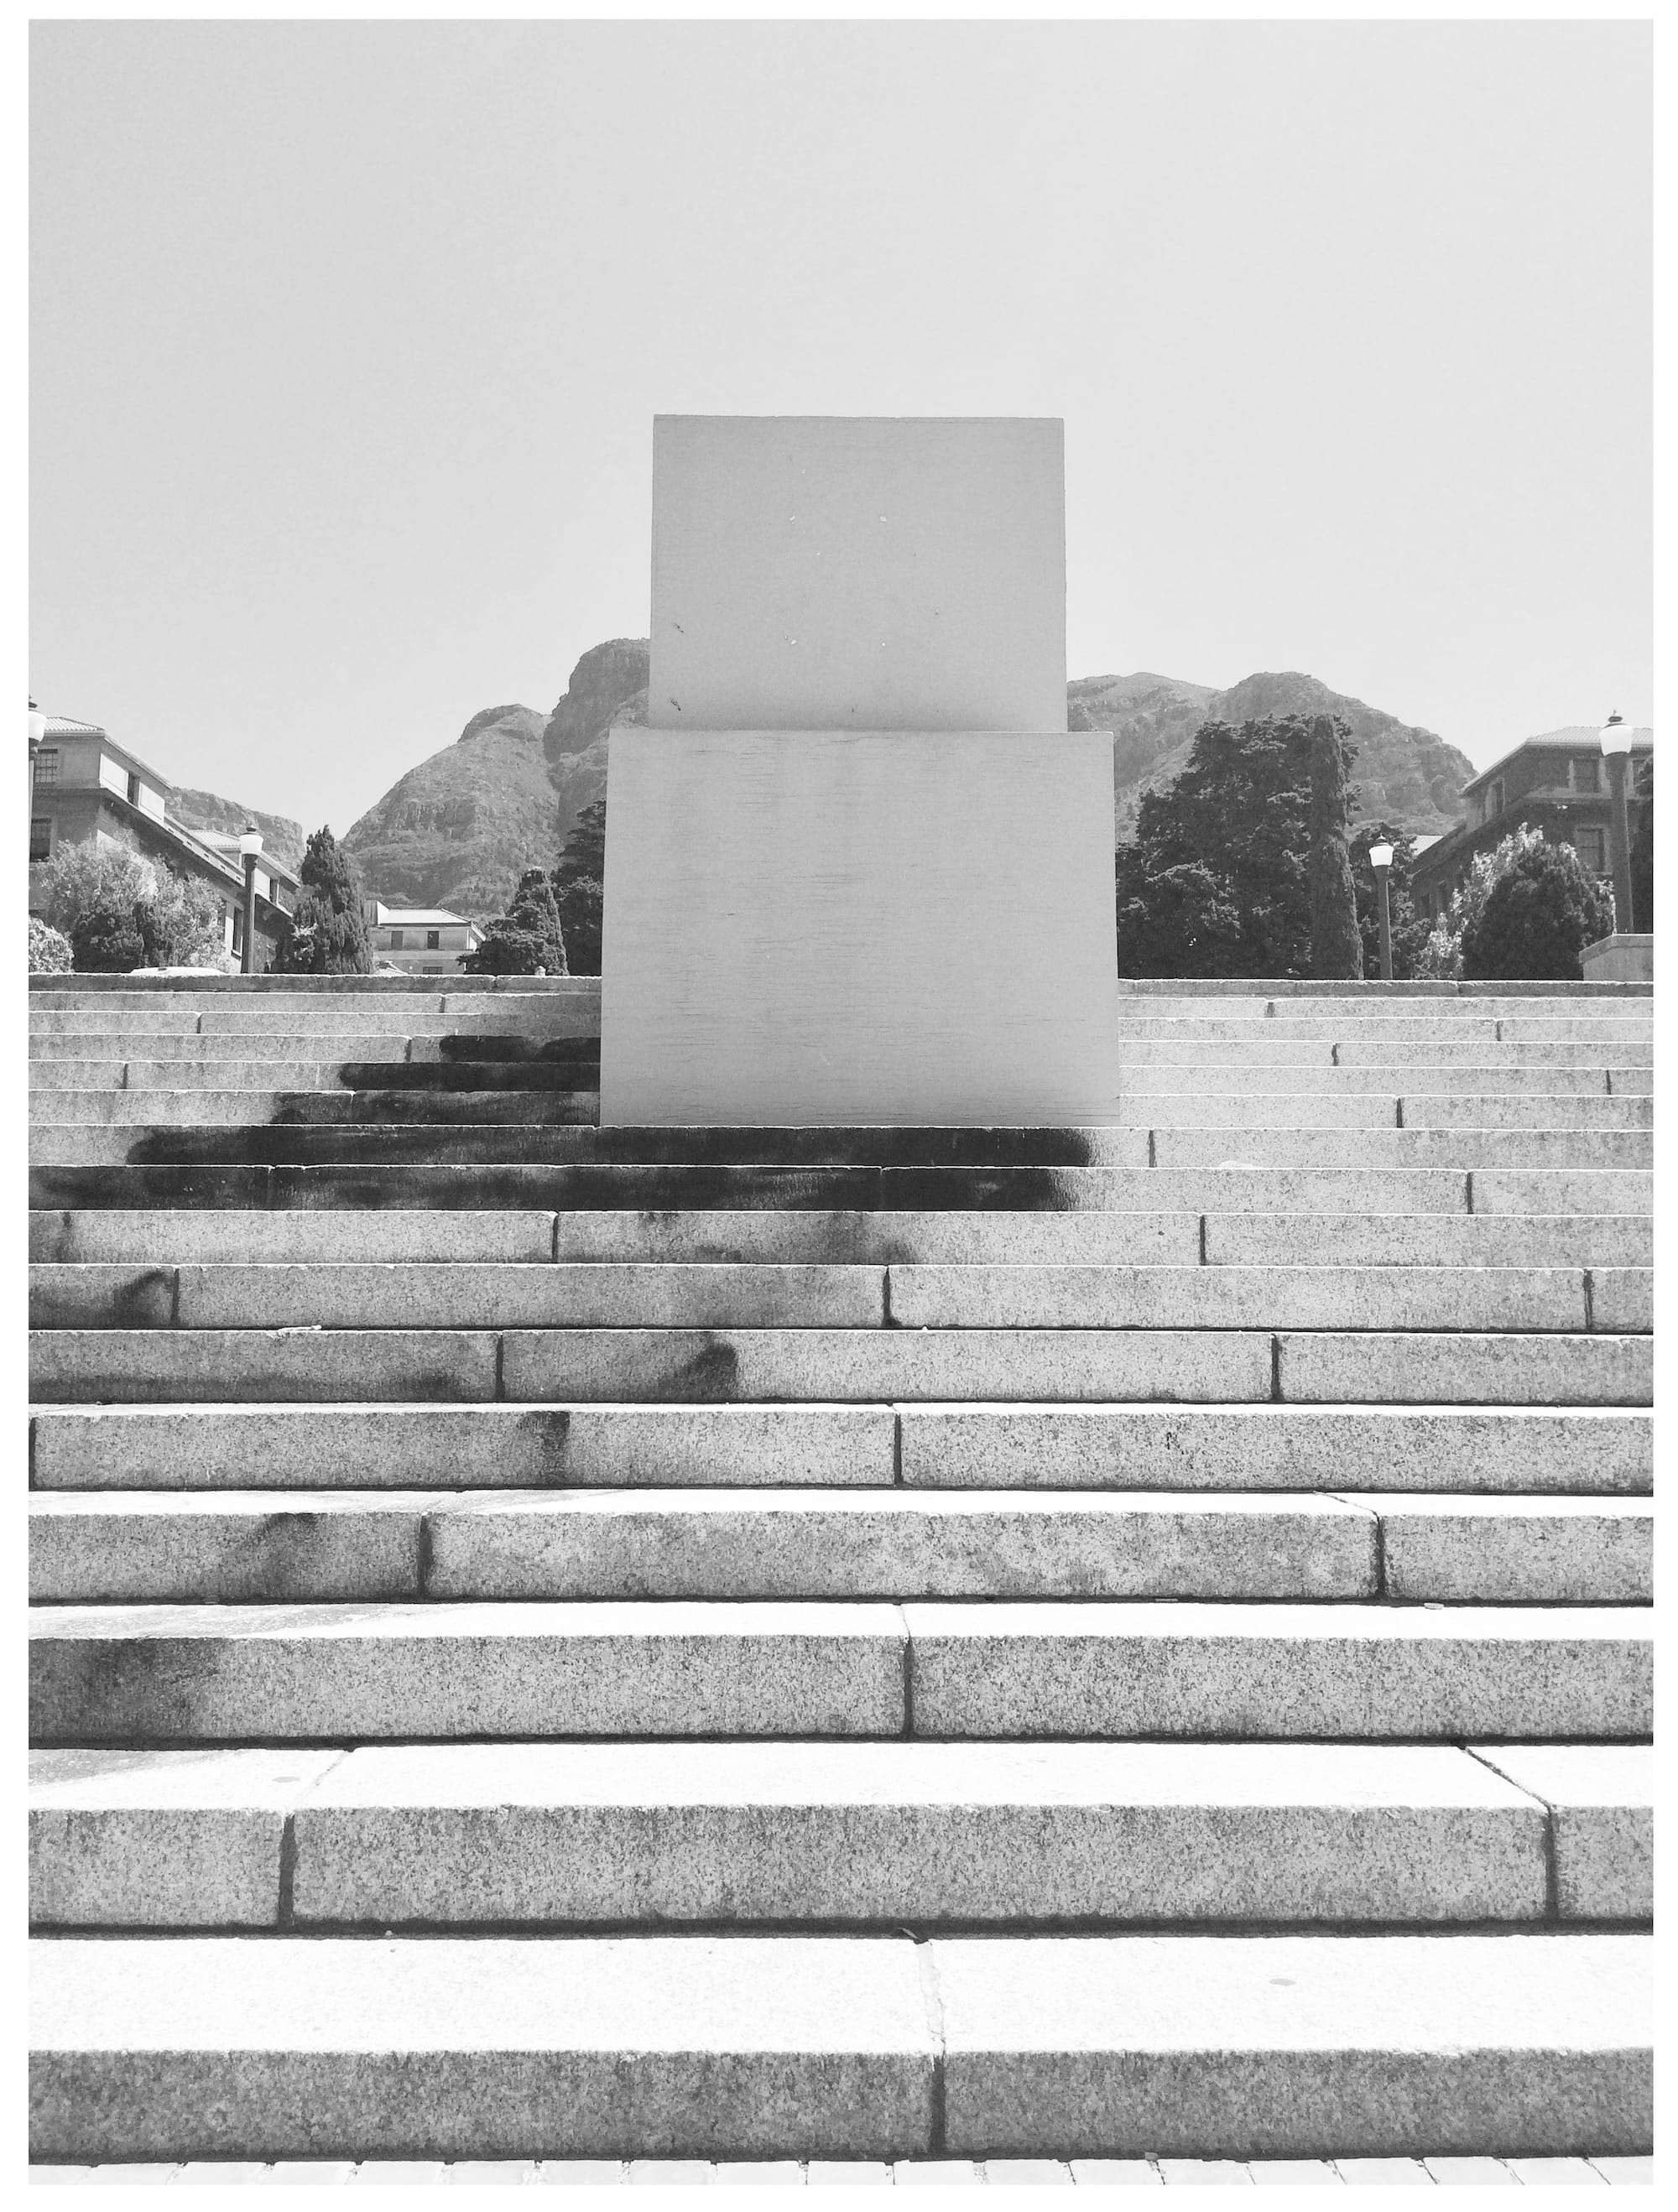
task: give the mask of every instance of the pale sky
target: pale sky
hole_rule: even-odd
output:
[[[1256,670],[1299,669],[1445,736],[1481,766],[1528,733],[1622,714],[1651,721],[1651,30],[1643,24],[356,24],[99,21],[33,28],[32,690],[47,710],[101,722],[168,777],[340,830],[485,705],[552,707],[582,650],[647,627],[651,428],[654,412],[1059,415],[1067,422],[1070,672],[1152,671],[1220,687]]]

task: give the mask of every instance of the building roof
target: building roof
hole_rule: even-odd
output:
[[[55,738],[92,736],[104,738],[109,735],[101,726],[89,724],[65,717],[48,715],[46,719],[41,743]]]
[[[374,926],[419,927],[470,926],[468,918],[445,909],[400,909],[387,907],[375,901]]]
[[[1569,754],[1583,751],[1600,751],[1600,726],[1574,726],[1525,738],[1462,786],[1462,796],[1475,791],[1495,776],[1522,753],[1535,750]],[[1631,733],[1632,749],[1646,752],[1652,749],[1652,726],[1634,727]]]

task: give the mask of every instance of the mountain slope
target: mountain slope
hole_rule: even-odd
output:
[[[306,839],[301,824],[293,819],[246,806],[210,792],[185,787],[169,789],[166,801],[167,815],[184,827],[200,835],[237,836],[252,821],[264,836],[264,849],[295,872],[301,865]]]
[[[388,903],[443,907],[475,917],[502,912],[525,867],[553,865],[580,811],[605,793],[606,732],[611,723],[644,720],[647,675],[647,641],[615,639],[583,654],[551,715],[519,704],[488,708],[471,718],[456,742],[410,770],[347,832],[342,842],[359,866],[368,892]]]
[[[489,708],[472,718],[456,743],[418,764],[348,831],[343,842],[359,864],[368,891],[389,903],[439,905],[478,917],[502,912],[524,867],[553,865],[579,812],[605,792],[606,733],[612,724],[644,722],[649,661],[646,640],[610,639],[583,654],[550,715],[518,704]],[[1474,772],[1466,757],[1438,738],[1299,673],[1255,674],[1225,691],[1146,672],[1076,679],[1067,686],[1069,728],[1112,728],[1116,740],[1116,838],[1133,836],[1137,797],[1180,773],[1201,722],[1301,712],[1340,714],[1354,732],[1360,819],[1383,817],[1425,834],[1450,826],[1460,787]]]

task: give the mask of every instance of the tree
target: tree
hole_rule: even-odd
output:
[[[1655,891],[1654,851],[1654,770],[1652,760],[1638,763],[1631,811],[1632,828],[1629,857],[1633,912],[1632,919],[1638,933],[1652,933],[1654,926]]]
[[[461,963],[466,973],[564,975],[568,972],[566,950],[550,875],[544,869],[535,868],[524,871],[507,915],[489,922],[478,950],[464,957]]]
[[[272,965],[276,972],[295,974],[368,974],[372,964],[359,878],[353,862],[334,839],[328,825],[309,836],[300,872],[300,889],[295,912],[280,943]]]
[[[606,801],[603,798],[581,810],[566,842],[559,861],[553,871],[553,884],[556,895],[573,881],[586,879],[604,882]]]
[[[1327,714],[1313,719],[1310,735],[1310,832],[1308,862],[1312,975],[1324,980],[1361,980],[1364,973],[1363,952],[1347,837],[1349,812],[1347,772],[1350,750]]]
[[[603,916],[603,887],[599,879],[584,877],[568,883],[557,895],[558,915],[567,954],[569,972],[575,975],[599,975],[601,971]]]
[[[1185,769],[1166,790],[1144,793],[1138,808],[1136,840],[1116,854],[1119,974],[1128,976],[1292,976],[1308,972],[1311,931],[1306,866],[1309,836],[1310,725],[1300,715],[1243,723],[1207,722],[1197,732]]]
[[[73,953],[70,940],[58,930],[33,915],[28,919],[28,962],[30,973],[70,973],[73,965]]]
[[[552,880],[570,973],[577,975],[600,973],[606,802],[602,798],[581,811],[553,872]]]
[[[1371,844],[1383,841],[1394,846],[1394,860],[1389,872],[1389,906],[1394,980],[1407,980],[1424,971],[1420,967],[1431,933],[1428,921],[1416,914],[1411,887],[1415,842],[1414,833],[1383,820],[1359,824],[1349,838],[1349,853],[1365,976],[1380,975],[1378,886],[1367,852]]]
[[[1547,842],[1541,835],[1534,836],[1495,878],[1480,910],[1462,933],[1462,972],[1468,978],[1526,981],[1581,979],[1580,948],[1610,933],[1614,921],[1612,898],[1570,845]]]

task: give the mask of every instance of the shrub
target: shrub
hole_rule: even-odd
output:
[[[1580,948],[1610,933],[1614,926],[1613,901],[1570,845],[1547,843],[1538,836],[1498,874],[1476,915],[1462,931],[1462,972],[1468,979],[1578,980],[1581,976]]]
[[[72,947],[68,939],[58,930],[33,915],[28,921],[29,969],[31,973],[62,974],[70,971],[73,963]]]
[[[157,871],[131,848],[97,838],[64,846],[32,872],[31,905],[71,943],[75,969],[85,972],[128,972],[144,963],[146,955],[141,915],[157,893]]]
[[[507,915],[489,922],[478,950],[465,956],[460,963],[466,973],[564,975],[568,973],[566,950],[550,879],[546,871],[537,867],[524,872]]]
[[[1445,915],[1434,924],[1418,957],[1415,972],[1418,976],[1456,980],[1463,976],[1462,941],[1466,930],[1476,921],[1497,879],[1524,853],[1542,842],[1543,831],[1522,825],[1501,840],[1495,848],[1473,854],[1465,884],[1453,894]]]
[[[156,892],[137,913],[147,965],[158,968],[223,966],[223,929],[220,901],[207,882],[161,869]]]
[[[332,836],[329,825],[309,836],[300,873],[300,889],[295,912],[274,957],[274,972],[295,974],[366,974],[371,971],[371,954],[362,906],[362,888],[354,864]]]

